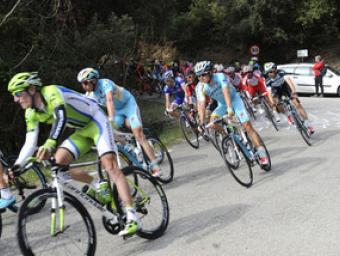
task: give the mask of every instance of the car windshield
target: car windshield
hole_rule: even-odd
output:
[[[331,67],[327,66],[328,70],[329,69],[337,75],[340,76],[340,71],[337,70]]]

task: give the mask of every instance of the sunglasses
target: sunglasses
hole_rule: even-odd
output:
[[[201,77],[211,76],[210,75],[209,73],[205,73],[200,76]]]
[[[82,84],[87,85],[91,84],[91,80],[84,80],[82,83]]]
[[[22,91],[16,92],[15,91],[14,96],[19,97],[21,97],[24,91],[25,93],[25,90],[24,90]]]

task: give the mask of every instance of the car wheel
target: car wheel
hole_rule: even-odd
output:
[[[340,86],[338,86],[337,92],[337,96],[340,97]]]

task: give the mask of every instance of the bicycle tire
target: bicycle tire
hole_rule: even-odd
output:
[[[302,121],[298,114],[296,112],[292,112],[293,117],[294,119],[295,125],[297,129],[301,135],[303,139],[308,146],[312,146],[312,144],[310,140],[310,137],[305,126],[304,126]]]
[[[253,119],[254,120],[256,120],[256,116],[251,105],[247,99],[243,98],[242,98],[246,109],[249,114]]]
[[[0,237],[1,239],[2,231],[2,213],[0,210]]]
[[[276,131],[279,131],[276,121],[274,120],[274,116],[272,111],[268,105],[268,103],[263,99],[262,98],[264,107],[266,113],[266,117],[267,117],[274,127]]]
[[[173,180],[174,176],[174,167],[172,158],[167,148],[161,141],[161,140],[154,136],[149,135],[151,136],[146,137],[150,144],[151,143],[155,153],[156,157],[159,162],[158,163],[160,166],[162,172],[162,176],[158,177],[157,179],[163,183],[165,183],[163,184],[169,183]],[[143,151],[144,158],[149,165],[149,161],[150,162],[145,153],[143,149]],[[156,152],[155,148],[159,146],[160,152]],[[157,156],[162,153],[162,159],[158,159]]]
[[[156,239],[163,235],[167,228],[169,221],[169,207],[166,195],[162,187],[155,178],[151,176],[143,169],[139,167],[133,166],[129,166],[122,169],[122,171],[126,177],[130,188],[133,199],[134,204],[136,207],[136,211],[140,218],[142,222],[142,228],[137,233],[137,235],[143,238],[151,240]],[[147,202],[143,202],[147,193],[150,198],[152,195],[152,199],[148,198]],[[160,216],[156,217],[147,215],[156,214],[158,213],[161,212]],[[150,223],[152,225],[157,222],[156,227],[149,227]],[[112,193],[118,193],[115,186]],[[151,190],[151,194],[146,192],[146,189]],[[161,209],[154,210],[157,205]],[[158,202],[155,206],[149,204],[153,203],[156,204]],[[143,190],[143,193],[140,193],[140,190]],[[135,186],[132,189],[131,186]],[[147,221],[150,219],[150,222]]]
[[[185,139],[192,148],[198,149],[199,147],[199,138],[197,128],[196,129],[192,126],[194,125],[184,116],[181,116],[179,120],[180,126]],[[190,126],[190,132],[193,134],[193,138],[190,138],[186,131],[188,127],[187,126],[188,123]]]
[[[271,171],[271,168],[272,166],[270,154],[261,136],[255,131],[257,135],[260,142],[260,144],[265,150],[267,156],[268,162],[268,164],[263,166],[260,165],[258,157],[256,159],[257,164],[259,165],[261,169],[267,172]],[[247,133],[246,132],[247,140],[250,142],[252,147],[254,147],[254,146],[251,141]]]
[[[228,136],[223,139],[222,144],[222,155],[227,166],[229,171],[235,180],[241,185],[247,188],[249,188],[253,183],[253,173],[251,163],[243,149],[243,147],[239,145],[237,141],[234,142],[236,142],[236,146],[238,151],[241,155],[239,155],[236,151],[235,154],[237,158],[238,156],[238,160],[239,162],[236,169],[234,165],[229,163],[228,159],[226,159],[226,153],[227,155],[229,149],[226,145],[233,139]],[[244,160],[246,164],[241,166],[242,160]],[[246,169],[241,174],[241,168]],[[246,178],[241,177],[241,175],[245,176]],[[234,149],[231,150],[235,151]]]
[[[29,205],[37,200],[48,200],[48,198],[55,198],[57,197],[56,193],[50,188],[35,191],[26,199],[20,208],[18,216],[17,227],[17,238],[20,249],[23,255],[27,255],[31,256],[36,254],[32,250],[29,240],[30,235],[26,233],[27,218],[38,213],[32,213]],[[94,225],[93,221],[85,207],[81,203],[79,200],[64,190],[64,201],[74,208],[80,215],[85,224],[86,230],[88,235],[86,252],[85,255],[89,255],[91,256],[95,254],[96,246],[96,234]],[[40,242],[41,244],[41,233],[38,231],[39,235]],[[38,222],[42,223],[43,221],[40,217]],[[73,226],[79,226],[79,222],[78,222]],[[65,210],[69,209],[69,207],[65,207]],[[46,255],[51,255],[49,251]],[[63,247],[67,245],[64,242]],[[43,242],[42,246],[46,245]],[[69,235],[67,238],[70,239]],[[51,236],[50,234],[47,235]]]

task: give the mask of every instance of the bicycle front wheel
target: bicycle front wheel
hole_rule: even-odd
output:
[[[161,185],[157,181],[141,168],[133,166],[128,166],[130,167],[123,168],[122,171],[126,177],[128,182],[135,207],[142,224],[142,229],[137,233],[140,237],[148,239],[155,239],[163,235],[167,228],[169,220],[169,208],[167,198]]]
[[[93,222],[89,214],[83,205],[73,196],[64,191],[64,210],[56,209],[56,211],[51,211],[52,201],[57,200],[57,194],[50,188],[35,191],[24,201],[19,211],[18,218],[18,222],[17,237],[21,252],[25,255],[94,255],[96,247],[96,235]],[[36,205],[41,205],[43,201],[43,206],[38,213],[36,210]]]
[[[174,176],[174,167],[172,158],[167,148],[159,139],[155,137],[149,136],[147,139],[154,152],[157,161],[161,169],[162,175],[162,176],[158,178],[162,183],[168,183],[172,181]],[[144,149],[143,152],[145,154]]]
[[[274,117],[273,112],[270,108],[270,107],[267,102],[263,99],[263,105],[265,110],[266,116],[270,122],[271,122],[277,132],[279,130],[277,124],[275,119],[274,121]]]
[[[250,161],[247,157],[242,147],[235,142],[231,137],[228,136],[223,139],[222,144],[222,148],[221,152],[228,169],[236,181],[243,186],[248,188],[252,185],[253,181],[253,174],[251,165]]]
[[[181,116],[179,121],[181,129],[186,140],[190,146],[196,149],[200,148],[199,147],[199,139],[197,127],[193,126],[195,125],[189,121],[185,116]]]
[[[303,139],[308,146],[312,146],[312,142],[311,141],[309,133],[308,135],[307,129],[303,123],[303,122],[299,116],[295,113],[294,112],[293,116],[295,123],[296,127],[301,135]]]

